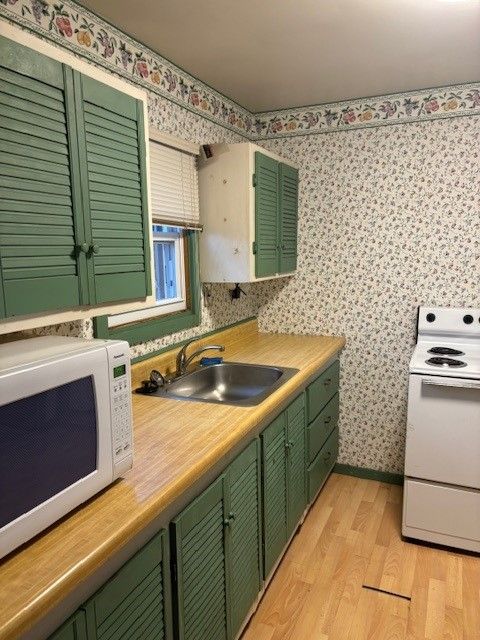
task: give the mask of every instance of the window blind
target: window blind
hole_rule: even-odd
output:
[[[150,178],[152,217],[154,223],[196,229],[201,228],[199,217],[198,179],[195,155],[165,145],[154,140],[150,140],[149,146],[150,156]]]

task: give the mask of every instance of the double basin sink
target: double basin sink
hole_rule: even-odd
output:
[[[225,362],[198,368],[190,373],[185,374],[158,388],[152,395],[160,397],[248,407],[258,405],[297,373],[298,369],[282,367],[228,362]]]

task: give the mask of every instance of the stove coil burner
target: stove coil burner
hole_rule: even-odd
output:
[[[464,352],[460,351],[460,350],[448,347],[444,347],[438,346],[439,347],[434,347],[428,350],[428,353],[439,355],[458,356],[465,355]]]
[[[433,366],[449,368],[459,368],[467,366],[465,362],[456,359],[445,357],[433,357],[425,361],[426,363]]]

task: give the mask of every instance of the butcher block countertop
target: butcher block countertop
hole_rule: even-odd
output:
[[[225,345],[224,360],[299,368],[299,372],[257,407],[241,407],[133,395],[134,433],[134,467],[124,477],[29,543],[0,562],[0,640],[13,640],[29,629],[110,559],[184,493],[189,490],[233,449],[254,434],[256,427],[275,415],[309,380],[343,348],[345,341],[342,337],[285,335],[259,333],[256,321],[252,320],[201,339],[196,344],[220,343]],[[175,350],[136,364],[132,368],[132,381],[134,388],[154,367],[163,372],[173,366]]]

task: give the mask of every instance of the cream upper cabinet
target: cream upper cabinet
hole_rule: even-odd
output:
[[[251,282],[293,274],[297,269],[298,169],[278,156],[252,143],[210,144],[211,158],[201,157],[199,169],[200,216],[204,229],[200,237],[200,256],[201,278],[203,282],[223,282],[234,283]]]

